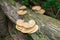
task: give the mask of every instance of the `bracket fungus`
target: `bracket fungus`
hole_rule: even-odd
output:
[[[16,21],[16,24],[20,26],[22,26],[26,28],[30,28],[34,26],[36,24],[34,20],[29,20],[28,22],[24,22],[24,20],[20,19]]]
[[[24,25],[22,25],[26,28],[30,28],[34,26],[36,24],[34,20],[29,20],[28,22],[24,22]]]
[[[36,28],[29,33],[35,33],[38,29],[38,25],[33,26]]]
[[[23,33],[29,33],[29,34],[31,33],[35,33],[38,29],[38,25],[35,25],[35,26],[31,28],[27,28],[21,27],[17,25],[16,24],[16,29],[22,32]]]
[[[27,12],[28,11],[23,9],[26,9],[26,6],[21,6],[19,9],[21,10],[17,11],[17,14],[20,15],[25,15]]]
[[[18,13],[16,14],[20,15],[24,15],[28,12],[25,10],[20,10],[16,12]]]
[[[45,12],[45,10],[43,9],[39,10],[38,11],[39,14],[44,14]]]
[[[33,6],[32,9],[33,10],[40,14],[44,14],[45,12],[46,11],[39,6]]]
[[[26,9],[26,5],[25,7],[24,5],[19,8],[19,9],[23,10]]]
[[[23,21],[25,20],[19,19],[16,21],[16,29],[22,32],[23,33],[33,33],[37,31],[38,29],[38,25],[35,24],[37,23],[33,20],[29,20],[28,22]],[[22,15],[26,14],[28,12],[25,10],[23,10],[27,8],[24,6],[20,6],[22,7],[18,8],[22,10],[17,11],[17,14]],[[39,6],[34,6],[36,7],[31,9],[37,10],[35,9],[39,10],[42,8]]]
[[[41,9],[41,7],[39,6],[34,6],[33,5],[32,10],[37,10],[37,11]]]
[[[24,20],[20,19],[19,18],[16,22],[17,25],[22,26],[23,26]]]
[[[30,21],[26,22],[23,20],[20,19],[16,21],[16,29],[22,32],[23,33],[33,33],[37,31],[38,29],[38,25],[35,24],[37,23],[33,20],[28,20]]]

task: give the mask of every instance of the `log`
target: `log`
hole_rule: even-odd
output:
[[[4,13],[0,7],[0,37],[3,36],[3,37],[7,35],[8,35],[7,24],[7,18],[5,14]]]
[[[16,13],[18,9],[19,11],[18,7],[21,5],[18,5],[18,4],[14,6],[9,4],[10,3],[8,3],[4,1],[1,2],[0,0],[0,5],[1,5],[3,10],[5,13],[9,18],[12,22],[16,24],[16,20],[23,18],[23,19],[27,20],[34,19],[39,26],[39,30],[35,33],[31,34],[26,34],[30,36],[31,36],[33,40],[60,40],[60,21],[57,20],[53,18],[49,17],[45,15],[41,15],[31,10],[27,9],[28,10],[28,14],[24,15],[25,16],[20,16],[17,14]]]

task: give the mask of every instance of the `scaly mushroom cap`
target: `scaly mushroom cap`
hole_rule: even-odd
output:
[[[33,5],[32,10],[40,10],[42,8],[39,6],[34,6]]]
[[[39,10],[38,9],[38,13],[43,14],[45,13],[45,10],[43,9]]]
[[[18,27],[20,26],[16,25],[16,29],[22,32],[23,33],[33,33],[37,31],[38,30],[38,26],[36,24],[34,27],[30,28]]]
[[[26,6],[21,6],[19,9],[23,10],[26,9]]]
[[[23,27],[27,28],[31,28],[32,27],[36,24],[34,20],[29,20],[29,22],[24,22]]]
[[[26,10],[22,11],[24,10],[20,10],[16,12],[18,13],[16,14],[20,15],[24,15],[28,12]]]
[[[24,20],[20,19],[19,18],[16,22],[17,25],[22,26],[23,26]]]

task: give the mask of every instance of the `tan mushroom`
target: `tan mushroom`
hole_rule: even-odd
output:
[[[18,9],[22,9],[22,10],[26,9],[26,6],[22,6]]]
[[[22,26],[23,26],[24,20],[20,19],[19,18],[16,22],[17,25]]]
[[[39,6],[34,6],[33,5],[32,10],[40,10],[42,8]]]
[[[45,10],[43,9],[39,10],[38,9],[38,13],[43,14],[45,13]]]
[[[29,26],[29,23],[28,22],[24,22],[23,25],[23,27],[27,28],[31,28]]]
[[[28,22],[30,27],[32,27],[37,23],[33,20],[29,20],[29,22]]]
[[[33,33],[37,31],[38,30],[38,26],[35,26],[31,28],[24,28],[21,30],[19,30],[23,33]]]
[[[20,26],[16,25],[16,29],[22,32],[23,33],[30,33],[28,34],[35,33],[38,29],[38,25],[33,26],[35,27],[29,28],[25,28],[22,26]]]
[[[20,10],[16,12],[18,13],[16,14],[20,15],[24,15],[28,12],[26,10],[22,11],[24,10]]]
[[[35,29],[30,32],[31,33],[35,33],[38,29],[38,25],[33,26],[36,27]]]
[[[24,28],[21,26],[16,25],[16,29],[20,31],[21,30]]]
[[[34,20],[29,20],[28,22],[24,22],[24,20],[20,19],[16,21],[16,25],[17,23],[16,28],[16,29],[22,32],[23,33],[30,33],[28,34],[32,33],[35,33],[38,29],[38,24],[37,26]]]
[[[36,24],[34,20],[29,20],[29,22],[24,22],[24,23],[23,27],[27,28],[31,28],[32,27]]]

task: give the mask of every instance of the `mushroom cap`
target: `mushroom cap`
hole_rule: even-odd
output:
[[[28,22],[30,27],[32,27],[37,23],[33,20],[29,20],[29,22]]]
[[[45,13],[45,10],[43,9],[39,10],[38,9],[38,13],[43,14]]]
[[[22,29],[21,32],[26,33],[33,33],[37,31],[38,30],[38,26],[34,26],[34,27],[26,29]]]
[[[40,10],[42,8],[39,6],[34,6],[33,5],[32,10]]]
[[[38,25],[33,26],[35,27],[29,28],[25,28],[21,26],[16,25],[16,29],[22,32],[23,33],[30,33],[28,34],[33,33],[35,33],[38,29]]]
[[[16,25],[16,29],[20,31],[21,30],[24,28],[21,26]]]
[[[38,25],[33,26],[36,27],[35,29],[30,32],[31,33],[35,33],[38,29]]]
[[[16,22],[17,25],[22,26],[23,26],[24,20],[20,19],[19,18]]]
[[[29,23],[28,22],[24,22],[23,25],[23,27],[27,28],[31,28],[29,26]]]
[[[28,12],[26,10],[22,11],[24,10],[20,10],[16,12],[18,13],[16,14],[20,15],[24,15]]]
[[[27,6],[22,6],[18,9],[22,9],[22,10],[27,8],[25,7]]]
[[[31,28],[32,27],[36,24],[34,20],[29,20],[29,22],[24,22],[23,27],[27,28]]]

